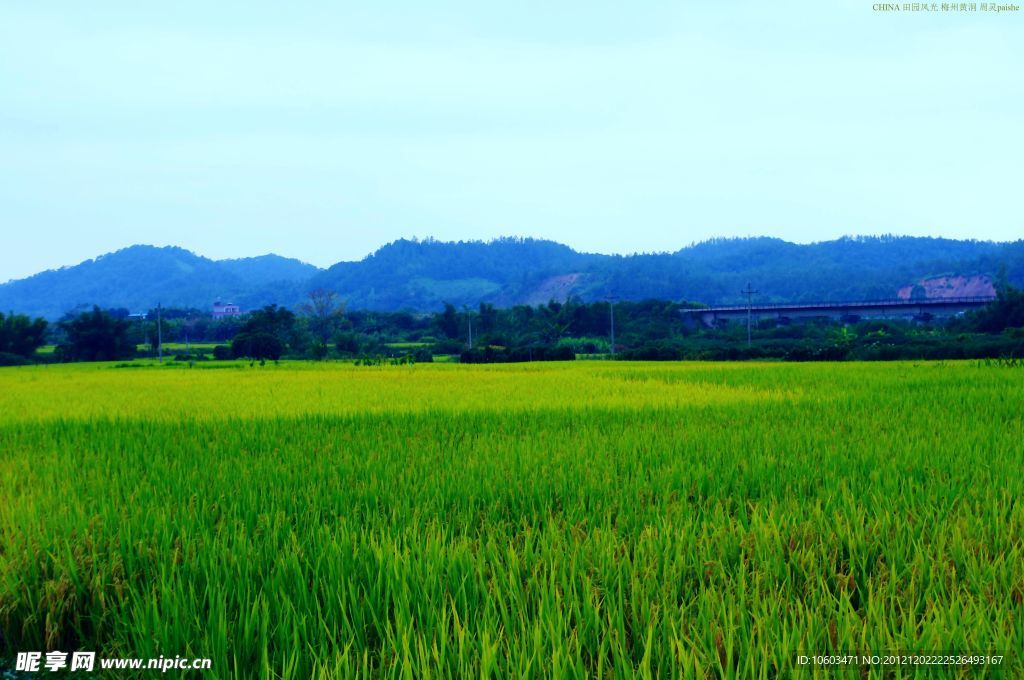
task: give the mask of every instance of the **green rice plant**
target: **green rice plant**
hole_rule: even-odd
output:
[[[1024,446],[1024,385],[1018,372],[976,363],[810,364],[649,364],[598,361],[561,364],[379,366],[287,362],[233,370],[120,368],[109,365],[47,365],[0,369],[0,659],[28,650],[96,650],[109,657],[211,657],[210,678],[426,677],[784,678],[827,674],[796,663],[801,654],[1003,654],[1002,664],[976,668],[851,666],[826,671],[829,677],[1021,677],[1024,673]]]

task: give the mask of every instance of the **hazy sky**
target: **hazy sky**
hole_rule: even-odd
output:
[[[597,253],[670,250],[713,236],[769,234],[804,243],[849,234],[895,233],[1007,240],[1024,237],[1021,179],[1024,144],[1024,12],[955,12],[874,12],[869,1],[765,2],[479,2],[105,2],[51,1],[0,4],[0,281],[79,261],[135,243],[176,244],[217,259],[275,252],[323,265],[356,258],[395,238],[485,239],[507,234],[546,237]]]

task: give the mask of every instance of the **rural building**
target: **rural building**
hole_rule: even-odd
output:
[[[240,307],[234,303],[217,301],[213,304],[212,311],[212,318],[222,318],[226,316],[236,316],[241,314]]]

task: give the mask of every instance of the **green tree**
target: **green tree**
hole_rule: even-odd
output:
[[[459,337],[459,323],[457,310],[451,303],[444,303],[444,310],[438,318],[438,326],[447,338],[452,339]]]
[[[59,356],[66,361],[108,361],[135,356],[135,346],[129,335],[129,322],[124,319],[118,319],[94,305],[93,310],[63,321],[58,324],[66,336],[66,340],[58,348]]]
[[[996,300],[973,313],[970,322],[975,330],[985,333],[998,333],[1008,328],[1015,328],[1024,327],[1024,291],[1016,289],[1004,281],[997,288],[997,296]]]
[[[495,329],[497,325],[497,311],[492,304],[480,302],[479,307],[479,311],[480,321],[479,319],[480,333],[483,334],[492,333]]]
[[[289,347],[296,351],[301,351],[301,338],[296,328],[296,318],[294,313],[286,308],[272,304],[250,313],[248,317],[239,330],[238,336],[253,336],[258,334],[271,336],[279,342],[283,350]],[[242,356],[251,356],[249,353]]]
[[[264,332],[283,339],[293,328],[295,321],[295,314],[286,308],[271,304],[250,313],[242,327],[240,332],[247,333]]]
[[[335,291],[324,289],[317,289],[308,293],[306,302],[300,307],[300,311],[304,316],[307,327],[313,338],[313,353],[316,358],[321,359],[326,358],[330,341],[345,324],[345,306]]]
[[[237,358],[243,357],[256,360],[263,360],[268,359],[276,361],[280,358],[283,352],[284,346],[280,339],[269,333],[257,331],[252,333],[244,332],[235,337],[231,344],[232,355]]]
[[[33,322],[28,316],[12,313],[6,316],[0,312],[0,353],[13,354],[27,358],[32,356],[36,350],[45,343],[45,336],[48,324],[46,320],[37,317]]]
[[[539,307],[540,313],[545,322],[542,332],[546,343],[554,343],[567,334],[572,326],[573,305],[570,301],[564,304],[551,299],[546,306]]]

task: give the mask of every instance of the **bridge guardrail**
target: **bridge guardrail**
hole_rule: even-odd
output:
[[[989,303],[997,299],[993,296],[972,296],[968,297],[935,298],[914,300],[898,299],[825,302],[791,303],[762,303],[750,305],[735,305],[711,307],[700,309],[679,310],[684,314],[695,314],[717,312],[758,311],[828,309],[853,309],[867,307],[896,307],[937,306],[953,304]]]

